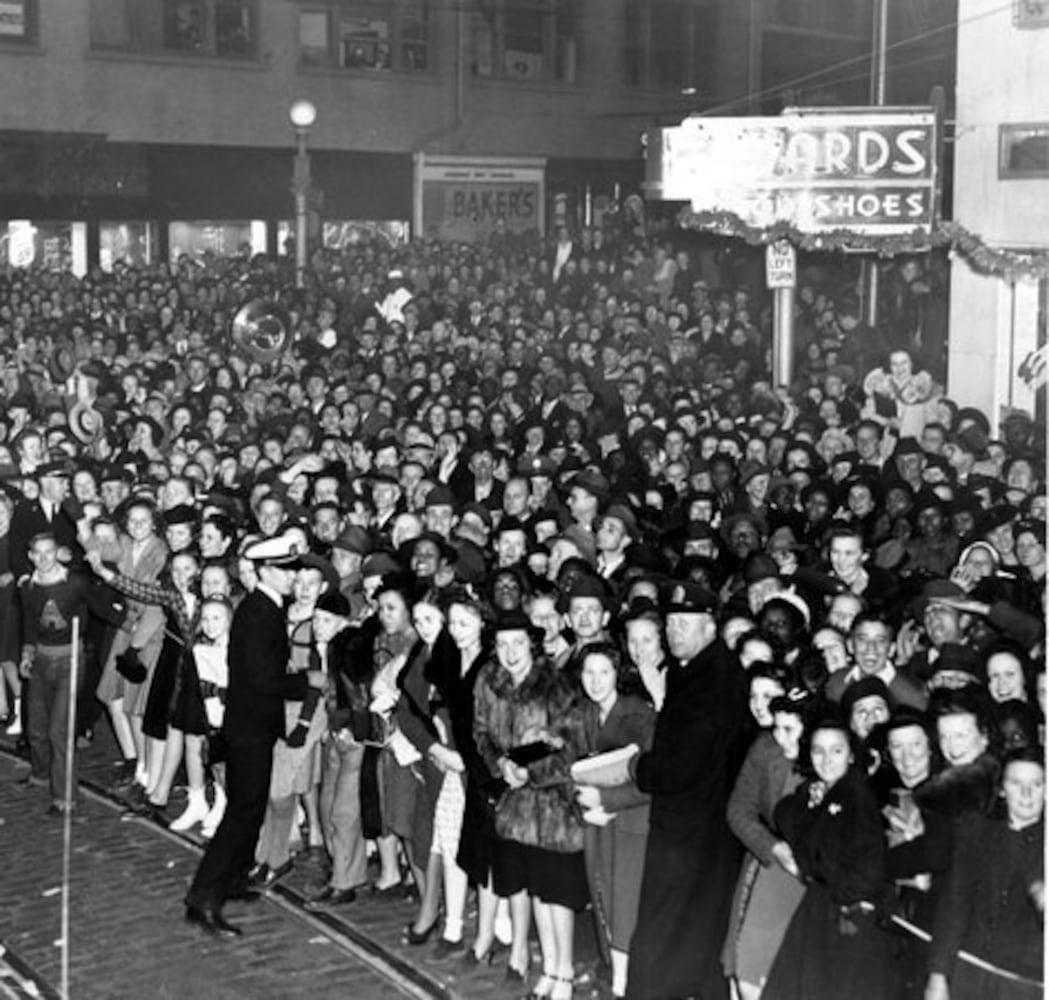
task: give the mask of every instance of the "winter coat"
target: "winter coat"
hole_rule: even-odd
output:
[[[1011,830],[1006,820],[983,817],[968,824],[955,846],[954,861],[944,894],[946,918],[938,926],[931,949],[930,970],[948,975],[952,1000],[990,1000],[1040,996],[1040,991],[979,969],[955,956],[960,949],[1009,972],[1039,981],[1044,978],[1043,937],[1043,916],[1032,900],[1032,887],[1044,881],[1044,818],[1020,831]]]
[[[534,663],[527,677],[515,688],[509,674],[493,660],[483,668],[475,688],[474,737],[480,753],[493,777],[500,776],[499,759],[513,748],[533,741],[532,731],[541,729],[564,740],[564,748],[527,766],[529,781],[520,788],[506,788],[495,807],[495,832],[504,839],[563,853],[583,851],[583,831],[581,819],[573,797],[569,769],[584,747],[581,712],[575,695],[562,677],[542,657]]]
[[[639,789],[651,794],[650,825],[637,927],[631,949],[628,995],[639,1000],[692,995],[719,997],[726,991],[718,955],[728,927],[733,892],[742,852],[726,821],[726,806],[746,749],[747,711],[746,676],[724,643],[717,641],[687,663],[668,665],[666,700],[657,718],[652,748],[635,759],[634,771]]]

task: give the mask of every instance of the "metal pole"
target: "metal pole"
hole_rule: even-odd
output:
[[[874,15],[870,104],[877,106],[885,106],[886,100],[888,9],[888,0],[874,0]],[[863,273],[865,296],[865,321],[869,327],[876,330],[878,322],[879,274],[876,260],[868,258],[863,261]]]
[[[791,287],[774,289],[773,365],[775,385],[789,388],[792,380],[794,347],[793,342],[795,289]]]
[[[307,265],[307,231],[308,195],[310,184],[310,160],[307,150],[307,139],[308,129],[296,128],[297,148],[294,162],[293,185],[295,208],[295,283],[298,288],[304,287]]]
[[[69,1000],[70,946],[70,923],[69,904],[72,830],[74,757],[76,746],[75,728],[79,665],[80,619],[75,616],[72,620],[70,679],[70,692],[67,716],[66,755],[67,763],[63,793],[64,806],[63,823],[62,886],[61,913],[61,994],[64,1000]]]

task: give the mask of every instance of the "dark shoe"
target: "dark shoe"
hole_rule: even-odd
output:
[[[274,885],[293,870],[294,864],[293,860],[289,858],[285,863],[274,869],[268,869],[262,884],[264,888],[268,888]]]
[[[349,887],[348,889],[334,890],[332,894],[327,901],[327,905],[334,906],[349,904],[355,902],[357,897],[356,890]]]
[[[242,932],[240,928],[226,921],[219,909],[197,907],[192,905],[186,905],[186,920],[198,926],[208,934],[225,938],[232,938],[241,936]]]
[[[46,812],[46,815],[51,818],[64,818],[67,813],[74,813],[74,808],[66,808],[53,802],[48,808]]]
[[[351,888],[337,890],[330,886],[326,886],[313,895],[305,904],[306,909],[312,911],[353,903],[357,897],[356,891]]]
[[[461,957],[459,965],[465,971],[475,968],[481,964],[491,966],[510,951],[510,946],[495,939],[484,953],[478,956],[472,947]]]
[[[370,891],[373,897],[384,900],[400,899],[404,897],[404,885],[401,881],[384,888],[379,888],[376,884],[372,884]]]
[[[439,914],[427,928],[420,932],[416,931],[411,923],[406,926],[407,943],[412,946],[419,946],[427,943],[433,934],[440,922]]]
[[[119,770],[113,784],[116,789],[125,789],[135,784],[135,776],[138,762],[137,759],[124,760],[119,766]]]
[[[21,776],[16,779],[16,783],[20,788],[25,789],[36,787],[46,787],[50,782],[44,778],[39,778],[35,776],[30,772]]]
[[[140,815],[145,819],[150,820],[160,825],[166,829],[170,823],[171,819],[167,812],[167,808],[166,804],[158,804],[147,799],[141,811]]]
[[[512,965],[508,963],[504,979],[506,983],[514,986],[522,984],[525,982],[527,975],[527,970],[523,971],[518,970]]]
[[[453,957],[461,956],[466,948],[465,940],[461,939],[458,941],[450,941],[442,937],[436,943],[431,953],[431,959],[435,961],[443,961]]]
[[[259,902],[263,897],[261,893],[255,889],[249,888],[245,888],[225,897],[226,900],[231,902],[254,903]]]
[[[265,885],[270,871],[268,864],[264,863],[260,863],[253,867],[249,872],[247,880],[248,887],[257,888]]]

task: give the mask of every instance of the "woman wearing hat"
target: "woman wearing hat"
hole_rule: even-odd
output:
[[[523,978],[527,970],[530,914],[534,914],[543,958],[543,973],[530,995],[566,1000],[572,996],[574,915],[588,903],[589,896],[583,860],[583,831],[572,798],[566,771],[582,745],[581,717],[574,692],[536,649],[538,637],[523,612],[507,612],[495,624],[495,660],[483,669],[475,690],[474,738],[493,779],[501,778],[508,787],[496,806],[493,869],[495,893],[510,899],[513,934],[509,970]]]

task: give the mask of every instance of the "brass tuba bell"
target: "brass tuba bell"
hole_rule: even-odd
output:
[[[287,346],[289,334],[289,319],[285,311],[267,299],[257,298],[246,303],[237,313],[232,322],[231,334],[234,345],[245,351],[256,361],[263,364],[275,360]]]

